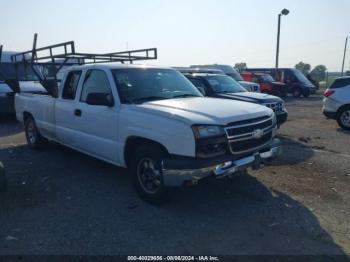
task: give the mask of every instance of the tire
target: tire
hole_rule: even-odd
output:
[[[5,171],[2,163],[0,161],[0,192],[1,192],[5,191],[7,182],[6,180]]]
[[[283,98],[287,97],[287,92],[288,91],[285,90],[281,91],[281,95],[279,96]]]
[[[310,92],[308,91],[304,92],[303,91],[303,96],[306,98],[310,96]]]
[[[295,88],[293,91],[293,95],[295,98],[299,98],[301,95],[301,90],[299,88]]]
[[[34,119],[32,119],[34,118],[30,116],[26,118],[25,123],[25,133],[27,141],[28,146],[32,149],[40,149],[46,146],[48,141],[41,135],[37,127]]]
[[[337,121],[340,127],[344,129],[345,130],[350,130],[350,106],[346,106],[346,107],[341,108],[337,115]]]
[[[161,161],[165,158],[166,154],[160,147],[150,144],[139,147],[131,157],[129,169],[131,173],[133,182],[136,190],[140,198],[152,204],[163,204],[169,200],[169,189],[164,185],[162,173],[161,168]]]

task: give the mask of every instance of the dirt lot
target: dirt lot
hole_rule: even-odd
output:
[[[250,172],[230,180],[219,180],[175,192],[174,200],[163,207],[155,207],[141,201],[136,195],[125,171],[58,145],[52,145],[44,151],[34,152],[27,148],[21,126],[13,121],[0,123],[0,160],[5,164],[9,182],[7,192],[0,194],[0,254],[203,254],[350,254],[350,134],[340,130],[334,121],[326,120],[321,113],[321,95],[298,100],[287,98],[287,105],[290,115],[289,121],[278,131],[283,142],[284,152],[281,158],[262,170]]]

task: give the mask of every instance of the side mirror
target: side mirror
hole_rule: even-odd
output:
[[[111,94],[99,93],[91,93],[87,95],[86,103],[90,105],[105,106],[111,107],[114,106],[114,102],[113,98]]]

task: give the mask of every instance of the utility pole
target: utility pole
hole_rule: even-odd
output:
[[[278,69],[279,63],[279,52],[280,36],[280,26],[281,18],[281,14],[279,14],[278,17],[278,24],[277,39],[276,57],[276,60],[275,65],[276,69]]]
[[[344,72],[345,56],[346,58],[347,45],[348,37],[346,37],[344,51],[343,60],[342,65],[341,76],[343,76]]]
[[[0,62],[1,64],[2,53],[3,47],[4,46],[0,45]]]
[[[279,52],[280,38],[281,16],[283,15],[287,15],[289,14],[289,10],[285,9],[284,8],[278,16],[278,23],[277,40],[276,57],[276,62],[275,66],[277,70],[278,69],[279,63]]]

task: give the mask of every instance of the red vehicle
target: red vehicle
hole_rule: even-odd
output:
[[[261,92],[279,96],[281,97],[285,97],[287,95],[287,91],[286,87],[284,83],[275,81],[271,75],[265,73],[251,72],[242,72],[241,75],[245,81],[254,82],[259,84]]]

